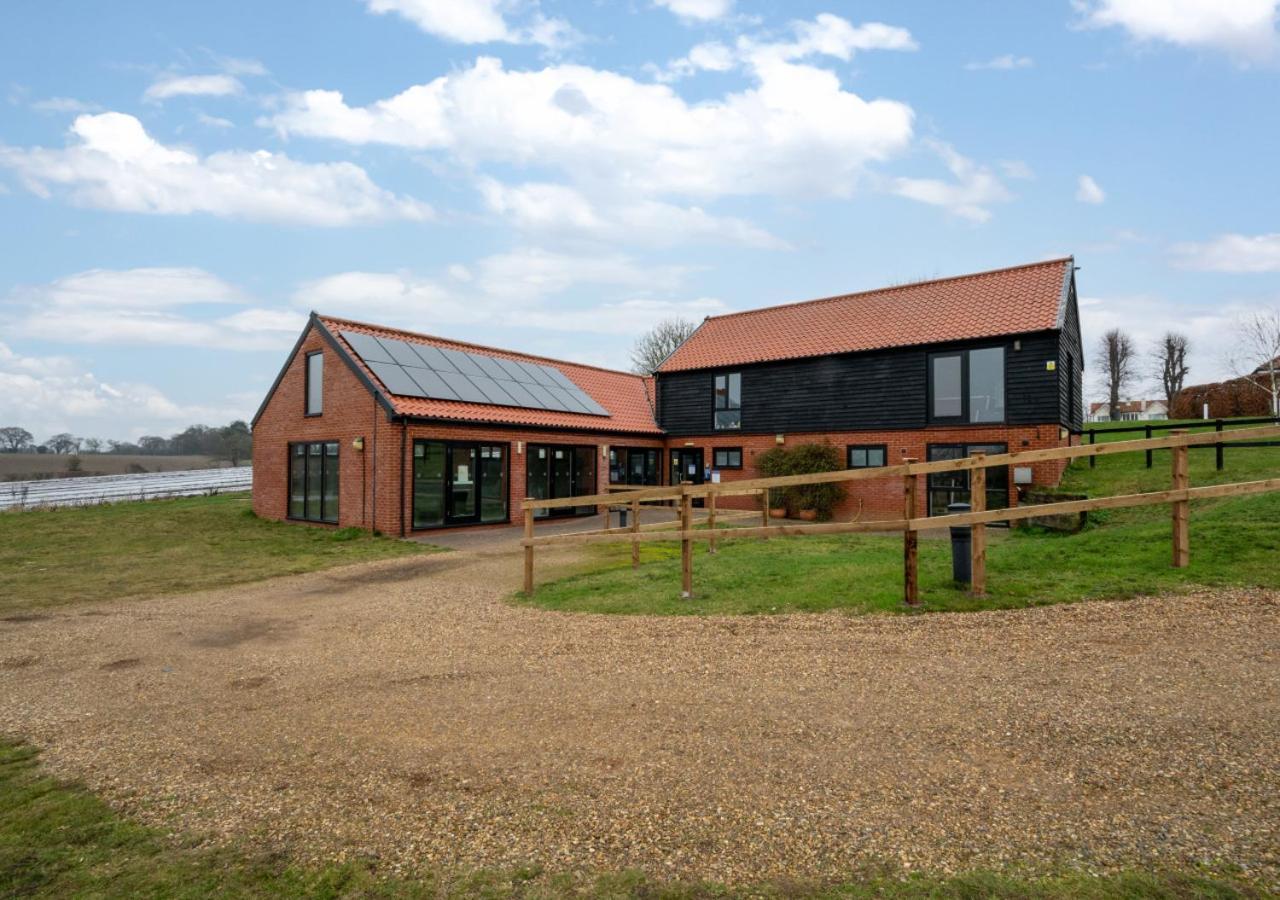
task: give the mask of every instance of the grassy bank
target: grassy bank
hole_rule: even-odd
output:
[[[89,507],[0,512],[0,615],[20,610],[70,603],[198,590],[345,564],[425,552],[423,545],[372,536],[356,529],[333,530],[261,520],[253,515],[248,494],[226,495],[111,504]]]
[[[590,896],[594,897],[699,898],[763,897],[776,898],[961,898],[1233,898],[1262,896],[1261,892],[1230,878],[1198,874],[1131,872],[1105,876],[1074,874],[1029,879],[983,871],[942,879],[916,876],[905,881],[878,876],[840,885],[766,884],[739,889],[710,885],[659,884],[636,873],[556,875],[535,868],[444,877],[427,871],[412,877],[384,878],[369,864],[354,863],[312,868],[297,866],[283,858],[234,848],[212,849],[187,836],[162,833],[122,818],[82,787],[53,780],[40,770],[36,753],[26,746],[0,742],[0,897],[202,898],[211,897],[249,898],[428,897],[482,898]]]
[[[1280,546],[1280,493],[1196,502],[1191,507],[1191,567],[1179,570],[1170,568],[1170,511],[1166,505],[1092,513],[1089,528],[1077,535],[989,529],[988,596],[976,599],[951,580],[950,548],[947,540],[921,540],[920,579],[923,610],[964,610],[1017,607],[1095,598],[1115,598],[1202,586],[1280,587],[1280,570],[1273,563]],[[740,614],[845,609],[855,612],[903,611],[901,538],[890,534],[723,541],[720,553],[711,557],[701,544],[694,561],[694,600],[681,600],[678,544],[642,544],[642,568],[631,570],[629,544],[589,545],[586,562],[577,574],[540,586],[528,602],[551,609],[591,612],[679,614]],[[1098,496],[1165,490],[1170,486],[1170,451],[1158,451],[1149,470],[1143,453],[1123,454],[1072,463],[1061,484],[1064,490]],[[1225,471],[1215,471],[1214,450],[1189,450],[1191,484],[1200,485],[1260,479],[1280,475],[1280,448],[1228,449]]]

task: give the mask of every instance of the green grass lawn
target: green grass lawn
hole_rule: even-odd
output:
[[[937,898],[1085,898],[1091,900],[1131,898],[1253,898],[1264,893],[1227,875],[1129,872],[1104,876],[1068,873],[1052,877],[1028,878],[982,871],[948,878],[871,876],[841,885],[816,885],[792,882],[736,888],[707,884],[689,885],[657,883],[633,871],[613,874],[555,874],[532,867],[504,872],[482,871],[461,876],[424,872],[412,876],[385,877],[368,862],[305,868],[280,857],[238,847],[210,848],[190,835],[165,833],[122,818],[84,788],[55,780],[41,771],[34,749],[0,741],[0,897],[191,898],[352,898],[359,897],[540,898],[579,897],[710,898],[756,897],[777,898]]]
[[[335,565],[416,554],[430,549],[420,544],[373,536],[357,529],[332,530],[263,520],[253,515],[247,493],[112,504],[88,507],[0,512],[0,615],[20,610],[71,603],[195,590],[314,570]]]
[[[1076,536],[1036,531],[989,529],[988,597],[976,599],[951,580],[949,542],[922,538],[920,549],[921,610],[965,610],[1018,607],[1095,598],[1112,598],[1214,585],[1280,587],[1280,568],[1275,562],[1280,545],[1280,494],[1200,501],[1191,505],[1191,566],[1178,571],[1170,567],[1170,508],[1165,505],[1091,513],[1091,526]],[[902,555],[900,535],[864,535],[722,541],[720,553],[712,557],[700,543],[694,561],[694,599],[681,600],[678,544],[643,544],[641,569],[631,570],[629,544],[588,545],[588,562],[579,571],[538,587],[533,597],[517,600],[559,610],[619,613],[694,614],[744,614],[844,609],[853,612],[906,611],[902,603]],[[1063,480],[1062,489],[1097,496],[1164,490],[1171,486],[1170,451],[1157,451],[1149,471],[1143,453],[1099,457],[1091,469],[1086,459],[1073,463]],[[1192,486],[1280,476],[1280,448],[1227,449],[1225,471],[1216,472],[1213,449],[1189,451]]]

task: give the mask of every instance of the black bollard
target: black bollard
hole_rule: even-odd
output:
[[[972,531],[969,525],[950,527],[953,571],[953,578],[957,583],[970,584],[972,580],[971,559]],[[968,513],[971,509],[971,504],[962,502],[948,504],[947,511],[951,514]]]

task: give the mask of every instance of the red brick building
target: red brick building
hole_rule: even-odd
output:
[[[758,475],[753,459],[770,447],[816,441],[835,444],[851,467],[890,465],[906,457],[936,459],[1064,445],[1080,424],[1083,361],[1071,258],[709,318],[650,378],[313,314],[254,420],[254,508],[263,517],[372,528],[391,534],[517,521],[525,498],[595,494],[611,483],[662,484],[714,476],[725,482]],[[857,483],[839,515],[883,516],[899,513],[900,486],[888,480]],[[990,506],[1012,503],[1020,483],[1057,483],[1062,465],[1048,462],[1023,471],[989,470]],[[967,473],[931,477],[920,512],[936,512],[968,494]]]

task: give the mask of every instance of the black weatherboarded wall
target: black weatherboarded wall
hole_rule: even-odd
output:
[[[714,375],[722,371],[742,372],[742,433],[760,433],[914,429],[928,426],[928,353],[951,349],[1005,346],[1007,424],[1064,424],[1065,413],[1060,408],[1062,365],[1046,366],[1057,361],[1063,345],[1056,331],[1023,336],[922,348],[903,348],[717,369],[658,375],[658,416],[661,427],[674,437],[713,434]],[[1020,341],[1021,349],[1014,350],[1015,340]]]

